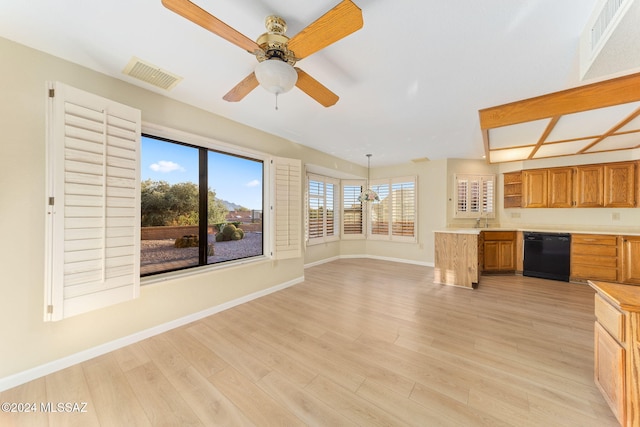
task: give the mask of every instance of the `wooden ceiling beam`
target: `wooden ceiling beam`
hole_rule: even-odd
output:
[[[578,154],[581,154],[586,152],[593,147],[608,137],[609,137],[640,115],[640,107],[631,114],[611,129],[603,135],[579,151]]]
[[[516,124],[600,108],[608,107],[631,102],[640,101],[640,72],[620,77],[573,88],[511,103],[479,110],[480,122],[481,129],[488,129]]]
[[[530,154],[528,159],[533,159],[535,155],[540,148],[544,143],[549,135],[552,131],[558,122],[561,116],[554,116],[548,124],[545,130],[538,141],[536,145]]]

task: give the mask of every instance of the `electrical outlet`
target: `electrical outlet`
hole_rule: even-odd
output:
[[[619,212],[615,212],[610,216],[612,216],[612,220],[616,221],[620,220],[620,214]]]
[[[510,215],[511,218],[520,218],[521,216],[520,212],[511,212]]]

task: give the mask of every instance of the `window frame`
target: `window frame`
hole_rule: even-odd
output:
[[[167,143],[190,148],[197,152],[198,160],[198,182],[194,184],[198,185],[198,213],[199,218],[208,218],[207,204],[202,201],[208,197],[208,190],[214,183],[209,182],[209,177],[208,170],[210,153],[217,153],[228,156],[236,157],[247,161],[258,162],[262,164],[262,209],[263,213],[265,209],[264,190],[266,185],[265,176],[266,178],[265,167],[267,160],[252,155],[233,153],[228,149],[218,147],[212,142],[211,146],[207,147],[195,144],[190,141],[179,140],[174,137],[169,138],[155,134],[148,133],[143,130],[140,137]],[[261,254],[234,259],[220,262],[208,263],[208,243],[198,245],[198,255],[191,261],[198,264],[185,265],[149,273],[141,274],[142,278],[178,271],[193,269],[215,265],[220,265],[237,262],[250,260],[255,258],[259,259],[264,257],[267,251],[264,240],[264,231],[262,234],[263,239],[261,251]],[[199,242],[207,242],[209,237],[208,234],[208,228],[209,224],[204,225],[197,223]],[[142,182],[142,176],[139,181]]]
[[[297,159],[289,159],[270,155],[259,151],[222,142],[216,139],[142,121],[142,134],[154,136],[216,151],[263,161],[263,255],[224,262],[197,266],[185,269],[164,272],[142,277],[141,286],[163,281],[168,279],[195,275],[239,265],[262,262],[269,260],[302,257],[301,244],[302,238],[300,220],[302,214],[301,191],[301,161]]]

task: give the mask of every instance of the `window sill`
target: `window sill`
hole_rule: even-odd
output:
[[[273,259],[265,255],[255,257],[242,259],[234,261],[227,261],[223,263],[214,264],[163,273],[159,273],[155,275],[142,277],[140,279],[140,285],[143,286],[156,284],[178,279],[209,273],[230,268],[267,262]]]

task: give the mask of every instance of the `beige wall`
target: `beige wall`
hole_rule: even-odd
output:
[[[521,218],[512,218],[511,210],[503,211],[501,201],[501,173],[509,170],[554,165],[548,162],[491,166],[480,160],[438,160],[371,169],[371,178],[381,178],[412,175],[418,176],[418,243],[412,244],[369,240],[343,241],[305,248],[305,258],[282,261],[267,261],[217,270],[143,286],[140,299],[53,323],[43,323],[45,191],[45,82],[56,80],[140,109],[144,122],[197,134],[274,155],[301,159],[304,164],[312,163],[341,174],[365,176],[365,168],[237,123],[0,38],[0,50],[3,54],[3,64],[0,68],[0,115],[2,122],[0,185],[0,266],[2,273],[0,284],[0,335],[2,339],[0,355],[0,379],[230,301],[302,277],[305,265],[341,256],[358,256],[363,255],[421,263],[433,263],[433,231],[444,227],[467,225],[452,218],[453,173],[498,173],[499,222],[508,226],[549,225],[557,226],[583,224],[605,228],[615,225],[624,229],[639,228],[640,209],[592,210],[517,210]],[[610,220],[612,211],[620,212],[621,219],[615,223]]]
[[[142,286],[140,299],[52,323],[43,323],[45,200],[45,81],[58,81],[140,109],[144,122],[188,132],[275,155],[301,159],[304,164],[313,159],[314,163],[343,172],[362,171],[361,167],[172,100],[168,98],[0,38],[1,65],[0,70],[0,115],[2,122],[2,141],[0,145],[0,234],[4,242],[0,247],[0,296],[0,335],[2,339],[0,354],[0,379],[195,313],[268,288],[294,281],[304,275],[303,258],[281,261],[267,261],[217,270]]]

